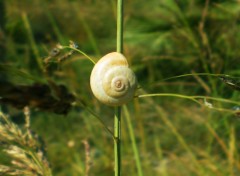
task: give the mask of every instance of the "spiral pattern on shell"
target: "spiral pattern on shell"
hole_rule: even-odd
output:
[[[113,106],[118,106],[126,103],[133,98],[137,85],[136,77],[133,71],[129,68],[128,63],[125,57],[121,54],[117,52],[113,52],[106,55],[99,60],[94,67],[91,74],[90,81],[90,85],[93,93],[96,98],[101,102],[108,105]]]

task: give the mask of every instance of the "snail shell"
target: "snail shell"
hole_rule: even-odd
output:
[[[137,85],[136,77],[133,71],[129,68],[127,60],[123,55],[117,52],[113,52],[106,55],[99,60],[94,67],[91,74],[90,81],[90,85],[93,93],[96,98],[101,102],[108,105],[113,106],[118,106],[124,104],[133,98]]]

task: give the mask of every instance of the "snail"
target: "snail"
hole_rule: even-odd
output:
[[[117,106],[125,104],[133,98],[135,91],[137,87],[137,80],[135,75],[133,71],[129,68],[127,60],[121,53],[116,52],[112,52],[102,57],[96,64],[93,69],[91,73],[90,79],[90,83],[91,89],[95,97],[101,102],[107,105],[113,106]]]

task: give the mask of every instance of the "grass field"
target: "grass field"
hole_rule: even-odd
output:
[[[239,108],[239,92],[227,86],[217,75],[224,74],[236,77],[240,75],[239,65],[240,49],[240,2],[232,0],[207,0],[183,1],[173,0],[163,1],[127,0],[124,5],[124,53],[137,76],[140,88],[136,91],[136,97],[123,108],[122,115],[122,175],[127,176],[236,176],[240,175],[239,147],[240,143],[240,125],[239,114],[234,111]],[[50,164],[40,166],[52,169],[52,175],[61,176],[77,176],[81,175],[98,176],[109,176],[114,174],[114,153],[112,136],[105,129],[97,118],[88,111],[94,111],[102,120],[107,127],[113,131],[113,123],[114,109],[98,102],[91,93],[89,79],[93,64],[83,55],[68,49],[52,50],[58,46],[69,46],[69,41],[73,41],[72,46],[77,44],[79,49],[96,61],[106,54],[116,50],[116,1],[112,0],[99,1],[93,0],[37,0],[33,1],[27,0],[18,1],[14,0],[0,1],[0,11],[4,15],[0,17],[0,84],[0,97],[10,97],[11,102],[4,103],[0,100],[2,112],[8,114],[10,118],[18,127],[8,126],[9,130],[18,128],[32,133],[26,138],[23,133],[14,140],[29,140],[37,134],[38,136],[32,152],[37,151],[43,145],[46,151],[43,161]],[[35,108],[31,108],[30,119],[31,123],[29,128],[24,126],[24,114],[21,107],[25,98],[32,95],[34,91],[42,90],[41,86],[25,88],[37,82],[41,85],[46,84],[52,89],[58,88],[52,98],[56,96],[65,103],[54,107],[48,98],[40,95],[38,101],[31,104]],[[0,173],[3,173],[1,165],[9,166],[16,169],[11,157],[6,154],[6,148],[17,143],[9,137],[10,143],[6,144],[5,136],[0,134]],[[20,96],[15,90],[12,85],[19,86],[21,90],[27,89],[26,96]],[[67,105],[71,100],[71,95],[77,98],[70,110]],[[168,78],[186,74],[192,75],[166,80]],[[147,94],[159,94],[156,96],[142,97]],[[20,143],[24,147],[27,142]],[[7,123],[1,120],[1,125]],[[23,150],[32,150],[27,147]],[[15,161],[21,160],[15,157]],[[236,81],[236,86],[240,84]],[[60,89],[60,84],[64,89]]]

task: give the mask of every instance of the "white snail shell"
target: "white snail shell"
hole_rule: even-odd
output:
[[[124,104],[133,98],[137,85],[137,80],[135,75],[133,71],[128,67],[128,63],[126,58],[121,54],[117,52],[113,52],[106,55],[99,60],[94,67],[91,74],[90,81],[90,85],[93,93],[96,98],[101,102],[108,105],[113,106],[118,106]]]

